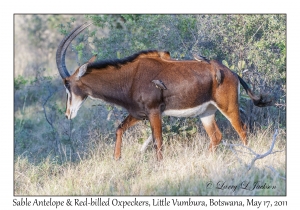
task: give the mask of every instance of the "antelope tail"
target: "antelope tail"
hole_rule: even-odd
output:
[[[260,94],[260,96],[257,96],[253,94],[253,93],[247,84],[240,76],[236,74],[237,75],[240,82],[243,87],[248,95],[252,100],[254,104],[255,105],[259,107],[271,106],[272,104],[273,99],[269,96],[268,95],[264,95]]]

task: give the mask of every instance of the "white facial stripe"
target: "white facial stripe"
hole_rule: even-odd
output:
[[[83,103],[86,99],[87,98],[83,99],[79,96],[77,96],[73,94],[72,95],[72,100],[70,106],[68,107],[70,111],[70,119],[74,119],[72,118],[76,117],[78,110],[79,110]]]
[[[66,87],[66,91],[69,96],[70,94],[70,93],[68,89]]]
[[[67,96],[66,115],[68,119],[74,119],[72,118],[76,117],[78,111],[82,105],[86,98],[83,99],[79,96],[78,96],[71,92],[66,88]]]

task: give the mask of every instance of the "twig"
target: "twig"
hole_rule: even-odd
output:
[[[53,93],[52,94],[51,89],[50,91],[48,86],[48,88],[49,94],[45,100],[42,106],[43,106],[43,110],[46,120],[48,123],[52,128],[54,130],[52,122],[49,120],[46,112],[46,107],[45,109],[46,104],[51,97],[52,97]]]
[[[154,141],[152,139],[152,135],[149,135],[148,139],[144,142],[140,150],[142,153],[146,151],[147,148],[150,143],[150,142]]]
[[[280,175],[278,171],[276,171],[273,167],[269,166],[265,166],[268,168],[273,172],[278,175],[279,178],[286,180],[286,177]]]
[[[274,105],[277,107],[281,108],[282,107],[286,107],[286,104],[282,104],[276,103]]]
[[[256,160],[261,159],[271,154],[273,154],[279,152],[283,152],[281,151],[276,151],[272,152],[273,149],[276,141],[276,138],[278,134],[278,130],[276,128],[275,134],[274,132],[273,139],[271,145],[269,149],[266,153],[262,154],[258,154],[250,148],[244,145],[238,144],[231,144],[226,142],[222,142],[222,143],[224,146],[228,146],[230,149],[238,159],[240,163],[242,163],[241,159],[238,157],[236,152],[242,152],[240,151],[235,149],[234,147],[238,147],[237,146],[245,148],[249,151],[250,151],[251,154],[255,156],[252,160],[250,164],[245,166],[247,167],[247,171],[249,171],[253,166],[256,161]]]
[[[278,135],[278,131],[276,128],[275,134],[274,132],[272,143],[270,149],[265,153],[261,155],[260,154],[256,154],[254,159],[252,160],[250,166],[249,164],[248,171],[249,171],[254,164],[256,160],[261,159],[265,157],[270,154],[271,154],[272,151],[274,147],[277,135]]]
[[[256,31],[249,40],[250,40],[249,43],[247,44],[247,48],[249,46],[251,42],[250,41],[253,41],[254,36],[255,36],[263,25],[264,24],[261,24]]]
[[[61,146],[59,141],[57,137],[57,132],[54,127],[53,123],[48,117],[46,110],[46,105],[50,98],[53,96],[54,93],[50,88],[48,84],[47,87],[49,94],[46,98],[42,105],[45,118],[46,118],[46,120],[51,127],[53,132],[56,145],[57,150],[61,157],[60,145]],[[56,154],[56,149],[55,152]]]
[[[231,146],[235,147],[239,146],[245,148],[251,152],[251,153],[255,155],[258,153],[256,153],[250,148],[244,145],[240,144],[232,144],[224,142],[222,144],[225,146]]]

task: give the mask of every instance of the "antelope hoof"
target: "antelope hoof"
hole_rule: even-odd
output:
[[[114,155],[114,159],[115,161],[119,161],[121,159],[121,155]]]

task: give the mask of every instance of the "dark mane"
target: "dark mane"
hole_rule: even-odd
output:
[[[88,67],[91,68],[98,69],[102,69],[108,67],[108,66],[117,67],[117,68],[128,63],[132,62],[138,58],[139,56],[151,54],[154,55],[155,53],[158,57],[159,56],[158,51],[154,50],[148,50],[146,51],[141,51],[128,57],[121,59],[107,60],[101,61],[97,61],[89,64]]]

